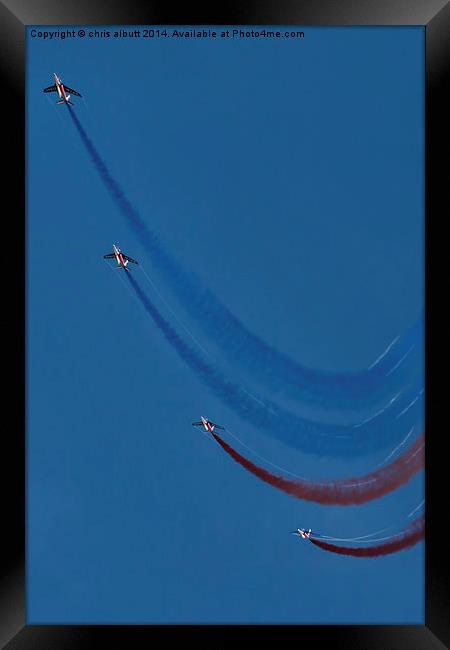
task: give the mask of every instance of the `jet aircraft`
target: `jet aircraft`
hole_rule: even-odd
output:
[[[56,73],[53,73],[53,77],[55,82],[54,84],[42,90],[44,93],[57,92],[60,99],[57,102],[57,104],[62,104],[66,103],[72,105],[74,104],[70,100],[71,94],[76,96],[81,97],[81,94],[74,90],[63,84],[61,80]]]
[[[113,243],[113,253],[108,254],[104,255],[104,259],[116,259],[117,264],[117,268],[122,268],[127,271],[130,271],[127,267],[128,263],[130,262],[134,264],[138,265],[138,262],[130,257],[121,252],[121,250]]]
[[[202,427],[204,428],[206,432],[213,433],[214,429],[217,429],[224,430],[224,427],[213,422],[208,420],[208,419],[201,416],[201,421],[195,422],[192,423],[192,426],[198,427]]]
[[[309,539],[311,535],[312,531],[310,528],[307,532],[305,529],[299,529],[299,528],[294,531],[290,531],[292,532],[290,533],[298,536],[304,539]]]

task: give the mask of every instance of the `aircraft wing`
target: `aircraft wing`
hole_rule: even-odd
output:
[[[138,265],[138,262],[135,260],[126,255],[122,254],[122,255],[124,259],[129,261],[130,262]]]
[[[193,421],[192,426],[203,426],[203,424],[200,420],[199,422],[194,422]]]
[[[212,422],[209,423],[214,426],[216,428],[221,430],[225,430],[226,429],[222,426]]]
[[[111,259],[115,258],[115,254],[113,253],[109,254],[107,254],[103,256],[105,260],[106,259]]]
[[[74,90],[70,88],[64,84],[64,87],[67,92],[71,94],[76,96],[81,97],[81,94]]]
[[[56,92],[57,88],[55,83],[54,85],[48,87],[44,89],[43,90],[44,93],[52,92]]]

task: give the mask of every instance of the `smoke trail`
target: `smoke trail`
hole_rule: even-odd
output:
[[[232,459],[258,478],[272,486],[290,495],[300,499],[328,505],[359,505],[383,496],[404,484],[424,466],[424,438],[423,434],[398,458],[393,462],[365,476],[347,479],[330,480],[326,482],[316,482],[299,479],[294,480],[275,475],[265,469],[257,466],[235,450],[215,433],[211,434],[222,448]]]
[[[367,445],[376,448],[385,446],[386,431],[382,436],[372,422],[364,429],[339,425],[317,424],[308,420],[301,419],[291,413],[282,410],[270,401],[262,401],[225,378],[217,368],[206,362],[200,354],[186,343],[163,317],[129,272],[126,276],[147,312],[182,359],[223,402],[256,427],[274,435],[286,444],[310,452],[342,456],[367,454]],[[400,400],[398,408],[402,408],[403,404]],[[393,433],[388,431],[389,437]]]
[[[376,539],[377,535],[385,532],[391,529],[393,527],[391,526],[379,530],[374,533],[370,533],[366,535],[350,538],[339,538],[316,533],[311,534],[316,538],[322,539],[333,542],[340,541],[364,543],[372,543],[379,540]]]
[[[310,536],[331,542],[355,542],[363,544],[372,543],[379,541],[383,541],[397,537],[401,533],[392,534],[387,537],[379,538],[379,535],[391,531],[394,527],[393,523],[391,525],[364,535],[360,535],[355,537],[347,537],[345,538],[327,535],[327,534],[312,532]],[[405,521],[409,518],[421,508],[425,500],[423,500],[419,505],[412,510],[409,514],[402,517]],[[395,528],[398,528],[398,519]]]
[[[419,510],[422,508],[425,502],[425,499],[423,499],[421,503],[416,507],[408,514],[408,518],[409,518]]]
[[[383,461],[382,461],[376,466],[378,467],[381,465],[385,464],[390,458],[394,456],[399,449],[405,445],[407,441],[413,433],[415,429],[414,425],[409,431],[403,440],[385,457]]]
[[[316,546],[332,553],[357,557],[376,557],[394,553],[413,546],[424,538],[425,524],[424,516],[423,515],[415,520],[398,534],[391,537],[385,543],[373,545],[366,547],[346,547],[340,546],[314,538],[310,537],[309,541]]]
[[[339,373],[311,369],[295,362],[286,355],[277,351],[247,329],[219,300],[212,291],[205,287],[195,275],[185,269],[172,257],[145,223],[110,172],[73,110],[68,105],[69,113],[84,145],[106,188],[129,224],[149,253],[155,266],[164,276],[182,304],[204,329],[206,333],[223,351],[227,359],[240,366],[258,382],[270,388],[272,394],[284,393],[296,399],[339,407],[346,407],[355,400],[365,401],[374,399],[378,400],[389,391],[394,391],[403,380],[400,376],[407,359],[419,350],[422,333],[422,318],[418,319],[401,338],[397,337],[371,366],[364,370]]]

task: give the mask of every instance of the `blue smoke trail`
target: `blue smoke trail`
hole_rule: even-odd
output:
[[[418,319],[402,337],[395,341],[371,367],[363,370],[338,373],[312,369],[302,366],[284,354],[277,351],[247,329],[194,274],[182,268],[169,254],[152,231],[147,226],[113,177],[72,109],[68,107],[70,115],[84,145],[106,188],[128,222],[149,253],[156,268],[163,273],[177,297],[193,317],[197,319],[209,337],[221,347],[227,358],[252,376],[254,380],[270,389],[272,394],[285,394],[297,400],[336,407],[358,406],[355,402],[380,401],[384,395],[394,394],[405,380],[405,367],[408,361],[416,361],[417,354],[421,355],[422,317]]]
[[[273,402],[257,399],[238,386],[229,381],[214,367],[203,359],[201,355],[186,343],[163,317],[129,272],[127,278],[147,312],[178,354],[212,392],[228,406],[257,428],[274,436],[289,446],[316,454],[343,457],[362,455],[384,447],[391,441],[393,434],[404,433],[405,426],[410,426],[410,418],[418,419],[421,405],[421,396],[413,402],[415,394],[409,394],[396,405],[397,416],[390,428],[380,433],[378,418],[373,418],[366,426],[356,427],[338,425],[318,424],[298,417],[277,407]],[[400,409],[405,410],[408,422],[399,417]]]

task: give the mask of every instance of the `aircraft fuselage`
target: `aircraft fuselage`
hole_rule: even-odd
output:
[[[128,261],[124,260],[124,259],[120,250],[114,243],[113,246],[113,250],[116,258],[117,264],[125,269],[128,263]]]

